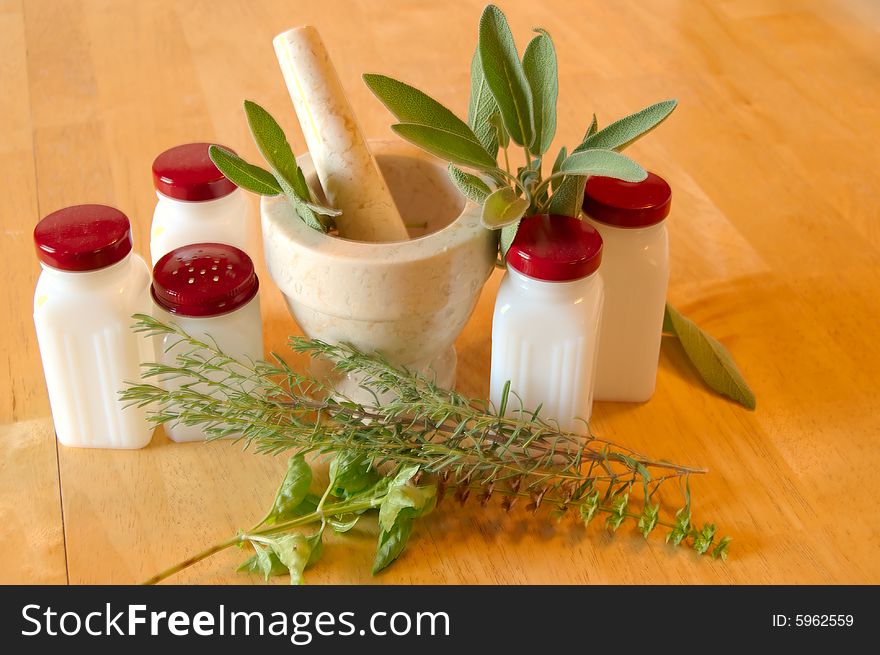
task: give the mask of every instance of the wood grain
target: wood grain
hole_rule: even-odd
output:
[[[759,397],[753,414],[705,390],[676,342],[664,342],[656,396],[647,404],[600,403],[594,410],[594,431],[664,458],[710,467],[710,473],[693,481],[697,519],[713,521],[735,540],[728,563],[711,563],[625,528],[613,537],[575,522],[447,504],[420,523],[406,555],[382,576],[369,576],[376,528],[371,523],[331,543],[307,580],[319,583],[878,583],[880,426],[880,304],[876,299],[880,264],[880,113],[880,12],[872,1],[770,0],[581,2],[508,0],[503,7],[522,47],[532,26],[545,26],[554,37],[560,60],[559,145],[576,143],[595,110],[601,124],[667,96],[681,102],[673,118],[628,152],[673,184],[671,301],[728,346]],[[56,447],[31,320],[31,295],[38,271],[29,235],[38,217],[67,204],[96,201],[117,205],[133,219],[137,251],[145,253],[154,197],[148,166],[157,152],[184,141],[209,140],[228,144],[250,159],[258,157],[240,108],[243,98],[255,99],[277,116],[298,153],[304,146],[270,43],[275,33],[308,22],[320,29],[368,137],[388,138],[391,118],[360,82],[361,72],[381,72],[407,80],[463,114],[480,2],[223,1],[3,0],[0,4],[0,89],[0,174],[6,183],[2,215],[0,302],[7,310],[0,350],[0,582],[127,583],[137,581],[253,523],[269,502],[285,462],[243,452],[233,444],[172,444],[159,431],[150,447],[138,452],[85,451]],[[481,397],[487,393],[491,310],[500,275],[495,273],[459,343],[459,389]],[[267,348],[282,350],[287,335],[299,332],[261,265]],[[238,553],[222,553],[175,578],[178,583],[245,583],[257,580],[232,573]]]

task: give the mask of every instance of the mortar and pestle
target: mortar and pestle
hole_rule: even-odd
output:
[[[407,143],[386,141],[366,142],[318,33],[309,26],[282,32],[273,42],[309,151],[297,158],[307,180],[314,189],[319,185],[327,202],[343,212],[337,219],[338,237],[307,227],[284,196],[262,197],[261,220],[267,269],[284,296],[290,313],[307,336],[333,343],[347,342],[367,352],[379,351],[393,363],[426,374],[442,387],[454,386],[456,363],[454,343],[472,313],[481,290],[492,271],[496,256],[495,234],[481,227],[479,206],[465,200],[447,177],[445,165]],[[355,379],[336,377],[333,381],[338,391],[354,400],[366,402],[372,398]],[[407,231],[406,224],[419,226]]]

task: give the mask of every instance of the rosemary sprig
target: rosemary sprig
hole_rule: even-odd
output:
[[[714,543],[715,526],[696,527],[691,521],[688,476],[706,471],[651,458],[617,443],[590,434],[583,436],[561,431],[555,421],[521,407],[504,415],[513,397],[506,391],[500,409],[437,386],[425,376],[397,367],[380,356],[353,347],[297,337],[289,341],[294,352],[331,360],[340,373],[354,374],[373,399],[369,405],[353,401],[315,377],[295,371],[275,353],[271,362],[246,362],[232,358],[214,343],[194,338],[174,324],[164,324],[149,316],[136,315],[135,330],[150,337],[167,336],[170,349],[180,345],[175,364],[144,364],[143,383],[130,385],[121,395],[127,403],[150,407],[153,422],[202,426],[209,439],[232,437],[263,454],[292,453],[291,463],[270,513],[255,527],[149,580],[155,582],[225,548],[250,543],[256,551],[245,567],[268,575],[287,569],[293,581],[301,580],[302,570],[319,555],[326,525],[340,532],[351,528],[367,509],[379,508],[380,536],[374,572],[391,563],[404,549],[414,519],[431,510],[449,491],[462,504],[473,494],[484,504],[497,494],[507,511],[521,499],[532,512],[544,505],[560,516],[574,508],[585,524],[603,513],[608,530],[616,531],[625,520],[633,520],[646,538],[658,526],[668,527],[668,543],[688,543],[698,552],[726,559],[729,538]],[[312,472],[302,456],[311,453],[332,456],[330,483],[321,498],[308,495]],[[671,521],[659,519],[658,489],[671,478],[681,481],[686,502]],[[640,491],[644,507],[634,510],[629,498]],[[307,537],[293,530],[315,524],[319,529]]]

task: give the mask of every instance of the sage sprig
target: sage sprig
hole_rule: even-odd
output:
[[[489,4],[480,18],[477,47],[471,62],[471,80],[467,124],[422,91],[383,75],[364,74],[364,82],[400,122],[392,127],[396,134],[451,164],[449,174],[455,185],[468,199],[482,206],[482,223],[487,229],[500,230],[499,246],[501,266],[523,216],[547,212],[577,217],[580,213],[584,186],[589,175],[605,175],[638,182],[647,176],[642,166],[617,152],[656,127],[676,107],[674,99],[660,103],[599,129],[594,115],[583,141],[569,153],[563,146],[548,177],[542,177],[542,161],[555,136],[558,89],[557,57],[550,33],[538,27],[520,59],[507,19],[499,8]],[[522,148],[523,164],[515,168],[511,166],[510,144]],[[461,168],[473,169],[471,174]]]
[[[218,169],[230,180],[240,187],[260,195],[272,196],[283,194],[295,209],[297,215],[310,227],[323,232],[329,232],[334,226],[333,218],[340,215],[341,211],[322,205],[316,201],[316,196],[309,186],[281,127],[268,111],[253,101],[245,100],[244,107],[251,133],[260,152],[272,170],[266,170],[255,164],[249,163],[231,151],[215,144],[209,147],[209,156]]]
[[[206,557],[232,546],[246,546],[253,550],[241,569],[267,576],[287,572],[294,583],[301,581],[304,569],[319,559],[326,531],[347,532],[371,511],[378,511],[379,538],[372,571],[381,571],[403,552],[416,520],[430,513],[444,497],[464,504],[471,496],[484,504],[497,496],[507,511],[520,501],[530,513],[545,507],[560,518],[572,510],[585,525],[603,514],[606,528],[614,533],[628,520],[647,538],[659,527],[667,528],[671,541],[717,557],[727,557],[727,540],[715,541],[715,527],[692,525],[689,476],[705,470],[656,459],[590,433],[585,436],[562,432],[552,418],[540,416],[540,408],[512,408],[515,398],[506,389],[499,408],[436,386],[429,378],[394,366],[378,355],[361,352],[353,347],[300,338],[290,339],[293,351],[331,360],[340,373],[355,374],[374,402],[363,404],[346,397],[316,378],[296,371],[276,354],[271,362],[237,361],[210,342],[194,338],[176,325],[138,314],[136,329],[148,336],[162,335],[181,345],[174,364],[145,364],[142,383],[130,385],[122,394],[123,401],[148,408],[151,421],[201,426],[209,438],[235,437],[262,454],[293,453],[268,514],[253,527],[149,579],[159,581]],[[674,518],[660,517],[658,491],[674,479],[684,488],[684,504]],[[320,496],[311,492],[312,474],[306,455],[331,458],[330,480]],[[162,383],[169,378],[177,382],[169,389]]]

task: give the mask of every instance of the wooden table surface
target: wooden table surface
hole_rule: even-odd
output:
[[[630,525],[613,536],[568,520],[449,503],[420,523],[404,556],[384,574],[369,576],[376,532],[369,526],[334,541],[306,579],[323,583],[879,583],[878,497],[880,493],[880,201],[880,7],[872,0],[728,0],[503,2],[521,49],[535,25],[550,29],[560,58],[559,144],[576,145],[594,110],[604,123],[662,98],[677,97],[680,104],[672,119],[628,153],[663,175],[673,184],[671,301],[729,347],[758,397],[753,414],[705,390],[675,343],[664,343],[656,395],[647,405],[597,403],[593,431],[663,458],[710,467],[711,473],[693,480],[695,516],[734,538],[729,561],[720,564],[665,545],[659,534],[646,543]],[[271,46],[274,33],[309,22],[321,31],[368,137],[389,137],[391,117],[360,82],[361,72],[381,71],[420,86],[464,115],[480,2],[209,1],[0,0],[0,176],[3,180],[0,305],[4,307],[0,354],[0,583],[133,583],[253,523],[270,503],[285,460],[247,453],[228,443],[174,445],[159,431],[148,448],[136,452],[75,450],[56,444],[31,316],[33,288],[39,271],[30,234],[39,217],[67,205],[98,201],[120,207],[133,219],[137,251],[146,255],[154,197],[149,164],[166,147],[195,140],[219,141],[256,160],[240,104],[246,97],[260,102],[278,117],[298,152],[305,147]],[[458,344],[461,391],[486,396],[491,310],[500,276],[495,272]],[[267,348],[282,349],[286,335],[299,333],[273,284],[266,282],[263,306]],[[224,553],[174,578],[178,583],[257,582],[232,570],[242,554]]]

